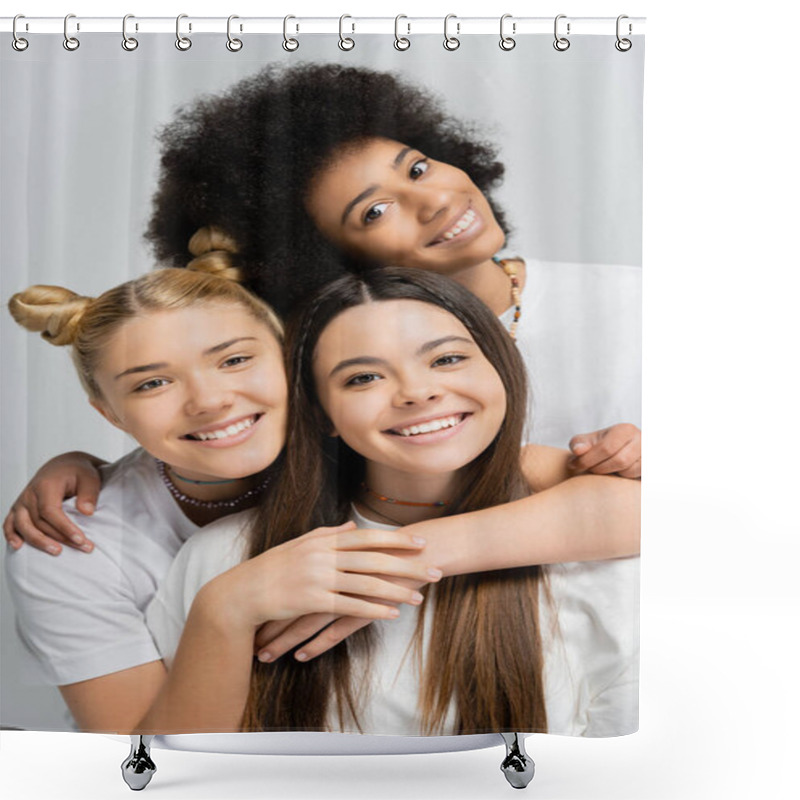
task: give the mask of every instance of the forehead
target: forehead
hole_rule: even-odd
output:
[[[251,311],[243,305],[235,302],[208,301],[196,303],[184,308],[144,311],[125,321],[115,332],[106,344],[105,350],[109,357],[124,357],[135,352],[173,349],[188,353],[218,344],[226,338],[241,336],[253,336],[262,341],[272,341],[279,345],[270,325],[264,320],[257,319]]]
[[[454,315],[438,306],[417,300],[400,299],[396,300],[372,301],[343,311],[329,323],[319,338],[315,352],[315,361],[325,362],[363,355],[397,354],[403,356],[415,353],[419,347],[439,338],[450,336],[462,337],[474,343],[473,338],[462,322]]]
[[[315,177],[315,185],[338,179],[346,172],[352,181],[372,176],[377,171],[395,168],[398,154],[413,148],[394,140],[382,138],[369,138],[355,140],[341,144],[333,153],[330,158]]]

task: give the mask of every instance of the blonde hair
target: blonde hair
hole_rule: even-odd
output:
[[[143,313],[184,308],[199,304],[216,302],[240,306],[269,328],[279,342],[283,341],[283,325],[270,306],[241,286],[239,270],[232,265],[229,254],[236,250],[219,248],[221,244],[235,245],[231,239],[212,227],[199,230],[192,239],[200,255],[186,268],[169,268],[157,269],[105,292],[96,298],[86,297],[59,286],[35,285],[12,296],[8,304],[9,310],[16,322],[28,330],[41,333],[43,339],[54,345],[71,345],[73,360],[81,382],[91,399],[101,399],[102,395],[94,377],[103,349],[108,341],[125,322]]]

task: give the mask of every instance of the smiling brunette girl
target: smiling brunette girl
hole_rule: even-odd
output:
[[[141,448],[104,470],[104,486],[96,512],[86,523],[97,543],[89,555],[70,550],[57,560],[31,547],[8,555],[6,566],[21,639],[48,683],[58,686],[81,729],[128,731],[146,711],[165,678],[165,668],[144,622],[143,612],[180,545],[206,523],[252,507],[269,488],[284,445],[287,391],[282,349],[282,327],[271,308],[236,283],[237,271],[225,268],[222,275],[179,269],[160,269],[89,299],[57,286],[35,286],[13,296],[8,306],[16,321],[56,345],[71,345],[73,360],[93,408],[139,443]],[[270,589],[269,576],[278,571],[291,574],[298,582],[282,593],[278,584],[270,593],[270,614],[277,617],[338,609],[350,614],[388,616],[396,610],[381,603],[357,602],[338,594],[352,589],[349,583],[365,567],[361,557],[376,546],[348,526],[314,532],[287,552],[272,551],[263,573]],[[366,572],[430,578],[421,566],[389,555],[379,564],[367,564]],[[413,599],[413,591],[373,577],[371,596],[402,602]],[[422,544],[399,532],[380,545],[419,550]],[[307,558],[327,559],[311,576],[305,566]],[[341,572],[336,559],[346,550],[348,573]],[[68,502],[66,514],[77,513]]]
[[[287,457],[277,483],[250,525],[248,547],[239,538],[241,520],[219,521],[184,546],[148,611],[148,623],[166,659],[175,661],[161,696],[139,728],[144,732],[217,731],[293,729],[411,735],[523,730],[592,735],[626,734],[636,726],[635,613],[629,594],[636,586],[637,558],[594,564],[553,567],[552,603],[545,568],[523,565],[524,535],[491,536],[489,525],[475,538],[469,521],[502,504],[526,503],[566,488],[573,501],[565,507],[567,528],[603,524],[631,536],[638,528],[638,482],[607,476],[581,476],[544,491],[563,479],[566,454],[533,447],[530,462],[540,461],[530,475],[521,468],[520,445],[526,405],[526,381],[520,356],[497,317],[468,291],[429,271],[388,268],[337,280],[318,294],[289,328],[290,402]],[[420,532],[457,514],[459,522],[439,565],[464,544],[458,569],[449,565],[417,609],[404,606],[394,620],[372,624],[313,660],[285,659],[253,664],[251,643],[256,628],[270,619],[246,587],[257,578],[254,562],[321,524],[341,524],[351,519],[375,537],[398,528]],[[567,608],[569,624],[558,628],[558,609]],[[187,618],[183,634],[175,621]]]

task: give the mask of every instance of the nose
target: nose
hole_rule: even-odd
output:
[[[191,416],[196,416],[214,414],[226,409],[233,403],[229,392],[222,381],[206,374],[190,379],[187,383],[184,407],[186,413]]]
[[[398,381],[394,397],[394,403],[396,407],[404,407],[421,406],[434,403],[440,399],[442,391],[432,380],[417,376],[405,376]]]
[[[427,224],[441,217],[444,218],[452,207],[452,193],[444,187],[431,184],[424,185],[420,182],[414,184],[410,189],[413,201],[416,205],[417,217],[421,223]]]

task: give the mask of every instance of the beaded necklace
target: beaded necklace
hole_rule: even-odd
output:
[[[521,315],[522,310],[521,301],[521,294],[517,267],[514,262],[495,256],[491,259],[502,268],[511,281],[511,297],[514,308],[513,320],[509,326],[509,333],[512,339],[516,341],[516,333]]]
[[[188,496],[179,490],[172,481],[167,471],[167,466],[163,461],[156,459],[157,469],[160,476],[166,487],[177,501],[199,508],[213,510],[224,508],[234,508],[240,505],[246,500],[262,492],[270,482],[271,476],[267,475],[260,484],[248,490],[237,497],[225,500],[202,500]]]
[[[361,489],[368,494],[384,502],[401,506],[437,508],[444,507],[450,504],[450,501],[418,502],[401,500],[383,495],[369,488],[366,484],[362,482]]]

